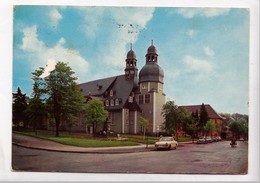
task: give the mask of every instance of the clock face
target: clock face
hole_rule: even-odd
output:
[[[133,74],[134,74],[134,71],[131,70],[130,73]]]

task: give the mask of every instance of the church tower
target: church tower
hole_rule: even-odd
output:
[[[137,62],[136,55],[134,51],[132,49],[132,45],[131,43],[131,48],[129,52],[127,53],[127,57],[125,61],[126,62],[125,73],[125,79],[128,80],[132,80],[136,79],[138,75]]]
[[[164,120],[163,116],[161,114],[163,105],[165,104],[165,95],[163,91],[163,84],[164,72],[162,68],[158,65],[158,56],[156,48],[153,44],[153,40],[150,47],[147,50],[146,59],[146,63],[141,70],[139,74],[139,87],[140,93],[138,97],[138,103],[142,109],[142,115],[149,120],[150,124],[151,124],[149,130],[148,128],[148,132],[152,133],[156,133],[160,131],[159,130]]]

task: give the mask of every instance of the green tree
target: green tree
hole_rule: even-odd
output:
[[[194,142],[195,135],[198,129],[198,121],[196,121],[196,120],[192,118],[191,120],[187,125],[187,127],[191,133],[193,144]]]
[[[50,72],[50,74],[44,78],[42,78],[42,74],[44,70],[43,68],[40,68],[33,73],[33,78],[35,78],[35,85],[34,83],[35,90],[40,91],[35,93],[35,95],[39,94],[46,100],[47,110],[48,108],[49,117],[53,118],[56,128],[56,136],[59,136],[59,128],[62,121],[70,123],[73,121],[75,122],[77,117],[80,113],[84,112],[85,106],[85,100],[83,95],[80,91],[76,83],[77,77],[73,77],[74,73],[70,67],[66,63],[58,62],[55,66],[54,70]],[[35,98],[39,98],[36,95]]]
[[[173,102],[175,101],[169,101],[165,104],[163,105],[162,114],[165,120],[164,123],[164,128],[167,133],[171,134],[175,133],[176,135],[177,141],[178,139],[178,128],[179,130],[184,122],[184,121],[188,119],[190,115],[186,110],[178,108],[178,106]]]
[[[185,134],[185,138],[187,134],[189,130],[188,124],[189,125],[191,123],[192,119],[191,113],[186,110],[187,109],[181,108],[183,109],[178,108],[181,122],[182,127],[182,131],[183,130]]]
[[[104,105],[103,102],[97,99],[95,99],[87,102],[86,107],[86,123],[93,126],[93,133],[95,134],[98,126],[105,122],[108,116],[108,111],[104,109]]]
[[[25,93],[24,95],[19,87],[18,88],[16,93],[13,93],[13,102],[12,106],[13,116],[13,122],[17,129],[18,131],[19,129],[19,123],[22,122],[24,123],[26,119],[26,117],[25,112],[28,105],[27,102],[27,98]]]
[[[28,107],[26,111],[30,124],[32,124],[34,130],[37,135],[37,131],[38,127],[42,125],[43,119],[43,118],[47,116],[46,105],[44,101],[43,94],[44,96],[44,84],[43,86],[44,81],[41,77],[44,71],[44,68],[39,68],[39,69],[32,72],[32,80],[34,81],[33,86],[33,91],[31,95],[32,98],[29,99],[29,102]]]
[[[200,129],[203,133],[204,136],[204,128],[208,120],[208,113],[205,107],[204,103],[202,103],[200,110],[199,121],[199,125]]]
[[[205,131],[211,135],[209,136],[212,136],[212,132],[216,130],[216,124],[215,123],[212,119],[208,121],[205,126]]]
[[[238,122],[240,121],[234,120],[229,124],[229,130],[231,131],[234,138],[238,138],[241,132],[241,124]]]
[[[143,134],[143,139],[145,139],[146,132],[147,128],[148,127],[150,123],[149,124],[149,120],[142,116],[140,116],[139,122],[142,128],[144,129]]]

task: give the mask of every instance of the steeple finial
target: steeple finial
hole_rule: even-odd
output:
[[[153,40],[151,40],[151,45],[153,45]]]
[[[130,43],[130,50],[132,50],[132,43]]]

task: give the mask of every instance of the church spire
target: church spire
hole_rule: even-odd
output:
[[[126,80],[128,80],[136,78],[137,76],[138,69],[137,68],[137,61],[135,52],[132,49],[132,42],[130,45],[130,51],[128,51],[126,61],[125,59],[126,64],[125,71],[125,76]]]

